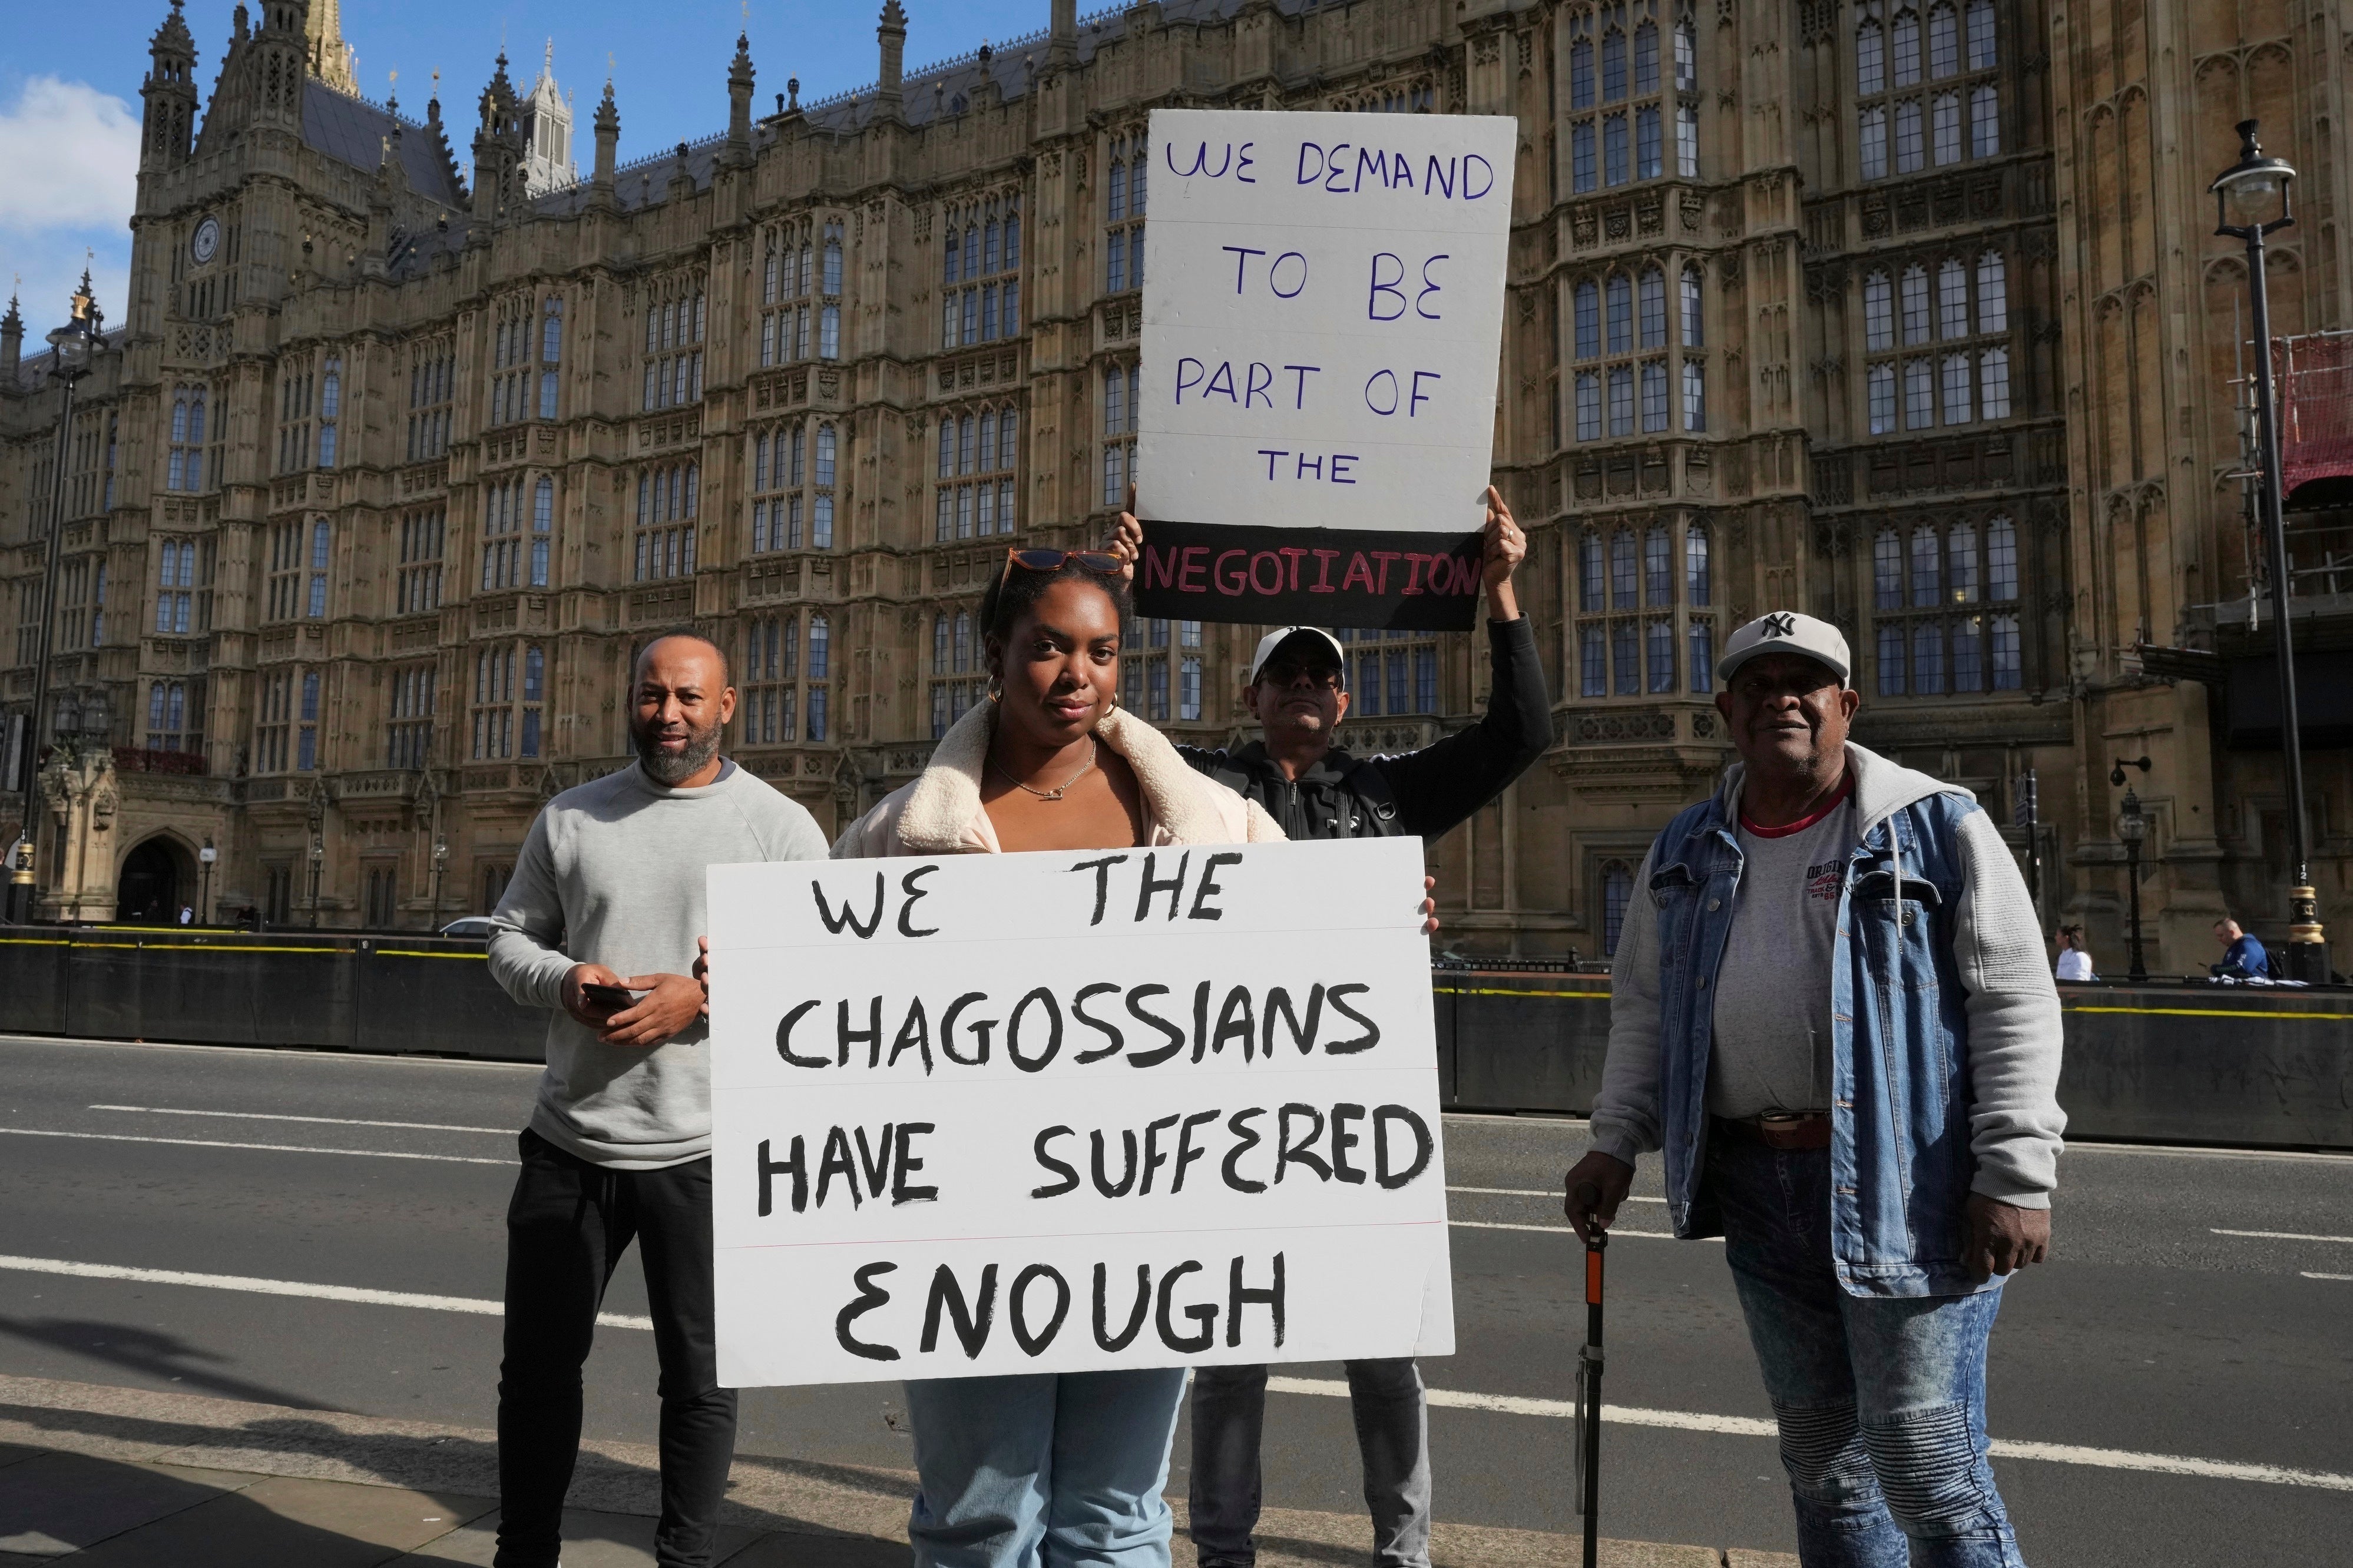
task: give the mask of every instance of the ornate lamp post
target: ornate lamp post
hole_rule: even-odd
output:
[[[440,924],[438,917],[442,910],[442,882],[448,857],[448,847],[445,838],[437,835],[431,852],[433,870],[433,906],[428,921],[428,931],[438,931]]]
[[[2147,980],[2142,940],[2138,871],[2141,847],[2148,826],[2137,794],[2127,785],[2117,821],[2117,832],[2126,852],[2129,910],[2128,940],[2128,980],[2137,984]]]
[[[2242,144],[2240,160],[2215,178],[2209,187],[2218,199],[2218,236],[2238,238],[2245,244],[2255,355],[2256,438],[2260,515],[2266,542],[2274,609],[2274,633],[2279,673],[2281,725],[2291,840],[2290,926],[2284,955],[2289,978],[2324,984],[2329,977],[2327,952],[2309,870],[2307,827],[2289,602],[2291,585],[2284,521],[2283,464],[2273,373],[2265,265],[2265,239],[2269,234],[2294,225],[2289,192],[2297,173],[2284,160],[2263,153],[2256,139],[2257,121],[2238,123]]]
[[[91,291],[90,275],[86,270],[79,289],[72,297],[69,322],[47,335],[54,352],[49,374],[62,384],[63,402],[56,445],[50,515],[39,616],[34,692],[26,741],[28,752],[21,816],[22,830],[11,858],[7,917],[15,924],[31,920],[37,896],[35,860],[38,764],[42,726],[48,699],[48,680],[66,499],[71,424],[78,381],[91,369],[102,333],[102,317]]]
[[[199,923],[210,924],[212,920],[209,898],[209,885],[214,867],[218,858],[218,851],[212,838],[208,834],[199,852],[203,880],[200,899]]]
[[[322,835],[314,831],[311,838],[308,854],[309,867],[309,882],[310,926],[315,930],[320,924],[319,903],[320,889],[324,852]]]

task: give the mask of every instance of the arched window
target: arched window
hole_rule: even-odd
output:
[[[1714,656],[1713,626],[1705,617],[1694,617],[1690,620],[1687,630],[1689,689],[1694,693],[1706,693],[1712,689]]]
[[[1601,44],[1601,60],[1602,95],[1605,101],[1620,101],[1627,97],[1627,41],[1624,34],[1619,27],[1611,26],[1604,33]]]
[[[1970,378],[1970,355],[1956,353],[1942,357],[1940,384],[1943,423],[1948,426],[1968,423],[1973,416]]]
[[[1659,36],[1655,23],[1645,20],[1636,28],[1634,36],[1634,92],[1639,95],[1657,92],[1660,85]]]
[[[2022,685],[2022,664],[2019,617],[2014,615],[1999,615],[1992,617],[1991,659],[1993,675],[1992,686],[1995,690],[2019,690]]]
[[[1634,408],[1633,371],[1630,366],[1619,366],[1609,371],[1609,434],[1613,437],[1634,434]]]
[[[1912,605],[1915,607],[1934,606],[1940,602],[1940,550],[1938,538],[1935,529],[1924,527],[1915,531],[1911,541]]]
[[[1998,514],[1989,521],[1987,531],[1987,561],[1988,597],[1995,603],[2013,602],[2019,597],[2020,574],[2015,528],[2010,518],[2004,514]]]
[[[1970,129],[1970,157],[1981,159],[1996,156],[2000,153],[2000,141],[1998,89],[1989,83],[1971,88],[1969,95]]]
[[[1693,18],[1687,12],[1677,23],[1674,34],[1675,86],[1679,92],[1692,92],[1697,89],[1696,68],[1695,29]]]
[[[1995,9],[1991,0],[1969,0],[1966,14],[1966,26],[1968,68],[1972,70],[1993,69],[1997,63],[1995,38]]]
[[[1867,13],[1856,32],[1857,94],[1862,97],[1874,97],[1885,92],[1885,40],[1882,26],[1875,14]]]
[[[1605,953],[1613,956],[1622,932],[1625,916],[1632,893],[1632,868],[1621,859],[1604,862],[1601,869],[1603,943]]]
[[[544,588],[549,584],[551,564],[554,486],[551,478],[542,477],[535,482],[533,521],[533,536],[530,556],[530,585]]]
[[[1947,534],[1947,582],[1950,603],[1973,604],[1978,597],[1978,531],[1973,523],[1964,522],[1952,526]]]
[[[1599,288],[1590,280],[1577,282],[1573,291],[1574,357],[1582,360],[1597,358],[1602,353]]]
[[[1940,0],[1928,12],[1928,63],[1930,75],[1938,80],[1957,74],[1960,65],[1959,29],[1957,16],[1951,4]]]
[[[1925,266],[1915,264],[1905,269],[1901,276],[1902,340],[1906,346],[1928,342],[1930,319],[1928,279]]]
[[[1712,604],[1708,535],[1704,528],[1694,525],[1685,529],[1685,601],[1692,607],[1706,607]]]
[[[1981,416],[1989,420],[2008,417],[2010,412],[2010,403],[2008,351],[2004,348],[1996,347],[1982,351],[1978,356],[1979,406]]]
[[[1663,362],[1651,361],[1641,366],[1641,426],[1644,433],[1662,432],[1668,428],[1669,399],[1666,366]]]
[[[1915,12],[1907,8],[1895,13],[1891,36],[1893,60],[1893,85],[1898,89],[1915,85],[1921,80],[1921,58],[1918,17]]]
[[[1644,349],[1663,347],[1666,341],[1666,292],[1662,270],[1654,266],[1644,269],[1640,278],[1640,344]]]
[[[1577,440],[1597,440],[1602,434],[1600,376],[1590,371],[1577,374],[1574,385],[1576,433]]]
[[[815,482],[819,486],[832,486],[835,482],[836,456],[837,448],[835,426],[828,423],[818,426],[816,443],[816,468]]]
[[[1863,295],[1866,349],[1875,352],[1894,348],[1894,294],[1890,275],[1883,271],[1873,271],[1866,276],[1863,284]]]
[[[813,680],[829,679],[829,623],[827,615],[819,611],[811,616],[808,635],[808,678]]]
[[[557,363],[561,357],[563,329],[563,302],[560,297],[550,296],[544,303],[541,357],[545,363]]]
[[[1944,629],[1940,621],[1930,619],[1915,622],[1912,630],[1912,691],[1920,695],[1939,695],[1945,691]]]
[[[961,611],[955,616],[953,668],[955,672],[963,673],[976,667],[976,651],[973,645],[971,615]]]
[[[1681,330],[1683,345],[1687,348],[1699,348],[1704,345],[1703,280],[1701,270],[1696,265],[1686,265],[1681,275]]]
[[[1621,528],[1613,534],[1611,542],[1611,608],[1616,609],[1634,608],[1638,603],[1638,579],[1634,537],[1630,530]]]
[[[1589,530],[1583,534],[1580,542],[1579,606],[1582,612],[1598,613],[1606,609],[1607,584],[1602,544],[1599,534]]]
[[[1947,258],[1939,265],[1936,279],[1938,336],[1952,339],[1969,335],[1969,319],[1967,269],[1958,258]]]
[[[1571,107],[1575,109],[1591,108],[1596,103],[1593,46],[1589,37],[1578,37],[1571,43],[1570,54]],[[1582,16],[1571,25],[1579,28],[1589,25]]]
[[[1647,605],[1656,607],[1672,605],[1673,577],[1672,551],[1667,530],[1663,525],[1653,525],[1645,533],[1643,550],[1644,600]]]
[[[1867,367],[1866,377],[1868,430],[1873,435],[1890,434],[1896,428],[1896,400],[1894,366],[1883,363]]]
[[[935,616],[933,632],[933,667],[934,674],[944,674],[950,671],[950,619],[944,612]]]
[[[1894,610],[1903,607],[1902,550],[1898,536],[1893,529],[1883,529],[1874,536],[1873,550],[1874,608],[1881,610]]]
[[[1988,250],[1981,255],[1977,265],[1978,307],[1978,331],[1981,334],[2006,332],[2007,324],[2005,260],[1999,251]]]
[[[1889,622],[1879,626],[1877,633],[1877,691],[1882,696],[1901,695],[1905,691],[1905,633],[1902,623]]]
[[[1862,176],[1865,181],[1884,178],[1888,173],[1887,111],[1884,106],[1875,105],[1863,109],[1858,121]]]
[[[1963,154],[1961,107],[1961,94],[1957,91],[1946,91],[1934,94],[1931,103],[1932,142],[1934,161],[1939,166],[1958,163]]]
[[[1623,273],[1611,275],[1607,281],[1607,351],[1612,354],[1629,352],[1632,349],[1632,285]]]

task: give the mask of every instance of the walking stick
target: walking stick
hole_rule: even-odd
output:
[[[1586,1249],[1585,1298],[1588,1310],[1586,1342],[1579,1348],[1577,1381],[1576,1439],[1578,1482],[1576,1490],[1576,1511],[1584,1518],[1583,1568],[1597,1568],[1599,1477],[1603,1352],[1603,1279],[1607,1233],[1593,1223],[1600,1197],[1599,1187],[1589,1183],[1580,1184],[1573,1195],[1580,1212],[1587,1215],[1590,1237]]]

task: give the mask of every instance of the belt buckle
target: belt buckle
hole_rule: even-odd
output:
[[[1805,1128],[1813,1119],[1812,1114],[1783,1111],[1768,1111],[1758,1115],[1754,1121],[1759,1140],[1769,1148],[1786,1150],[1799,1146]]]

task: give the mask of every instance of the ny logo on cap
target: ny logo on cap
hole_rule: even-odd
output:
[[[1794,618],[1790,613],[1773,613],[1763,617],[1763,637],[1774,638],[1785,638],[1793,637],[1795,632]]]

